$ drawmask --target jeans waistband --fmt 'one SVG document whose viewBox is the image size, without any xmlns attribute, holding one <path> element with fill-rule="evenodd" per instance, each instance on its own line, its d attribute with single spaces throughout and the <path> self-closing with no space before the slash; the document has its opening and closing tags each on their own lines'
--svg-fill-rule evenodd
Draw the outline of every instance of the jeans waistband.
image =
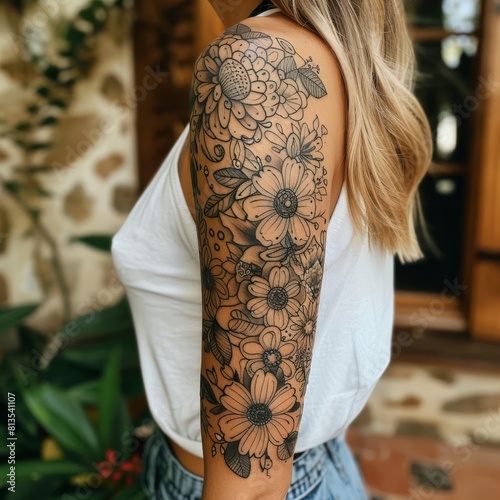
<svg viewBox="0 0 500 500">
<path fill-rule="evenodd" d="M 145 468 L 142 479 L 143 488 L 147 491 L 151 492 L 157 489 L 164 491 L 166 498 L 179 498 L 191 500 L 201 497 L 203 479 L 184 468 L 175 456 L 172 451 L 166 437 L 159 428 L 155 426 L 155 431 L 147 443 L 144 454 Z M 293 455 L 293 474 L 290 488 L 286 498 L 294 500 L 303 498 L 317 487 L 324 478 L 327 471 L 328 463 L 331 459 L 331 453 L 325 443 Z M 333 439 L 328 443 L 332 445 L 330 449 L 336 448 L 332 444 L 337 440 Z"/>
</svg>

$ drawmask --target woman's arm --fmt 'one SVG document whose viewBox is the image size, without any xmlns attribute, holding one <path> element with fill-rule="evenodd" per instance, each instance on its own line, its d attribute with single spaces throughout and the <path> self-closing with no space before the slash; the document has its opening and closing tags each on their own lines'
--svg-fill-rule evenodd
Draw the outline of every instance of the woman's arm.
<svg viewBox="0 0 500 500">
<path fill-rule="evenodd" d="M 241 24 L 228 30 L 210 45 L 197 62 L 194 78 L 191 126 L 192 179 L 196 208 L 203 297 L 203 349 L 201 373 L 201 418 L 205 465 L 204 500 L 265 499 L 283 500 L 290 485 L 294 450 L 297 439 L 312 356 L 324 262 L 326 233 L 331 211 L 331 182 L 334 167 L 324 162 L 327 130 L 325 123 L 331 122 L 334 111 L 324 107 L 331 105 L 316 61 L 310 58 L 310 53 L 300 54 L 292 38 L 257 30 Z"/>
</svg>

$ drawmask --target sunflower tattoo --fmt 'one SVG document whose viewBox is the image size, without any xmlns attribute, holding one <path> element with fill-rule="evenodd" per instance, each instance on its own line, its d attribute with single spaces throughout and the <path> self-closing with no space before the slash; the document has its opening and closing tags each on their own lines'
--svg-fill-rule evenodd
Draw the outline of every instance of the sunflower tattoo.
<svg viewBox="0 0 500 500">
<path fill-rule="evenodd" d="M 312 60 L 302 58 L 291 43 L 240 24 L 226 31 L 207 48 L 197 61 L 192 88 L 191 133 L 192 180 L 195 197 L 200 253 L 203 313 L 203 374 L 201 378 L 201 410 L 204 438 L 212 441 L 212 456 L 222 455 L 228 468 L 239 477 L 246 478 L 254 471 L 270 474 L 276 460 L 286 461 L 292 458 L 297 440 L 305 389 L 311 364 L 323 267 L 326 227 L 325 208 L 322 204 L 327 184 L 322 148 L 327 130 L 316 117 L 307 112 L 308 102 L 326 97 L 327 91 Z"/>
</svg>

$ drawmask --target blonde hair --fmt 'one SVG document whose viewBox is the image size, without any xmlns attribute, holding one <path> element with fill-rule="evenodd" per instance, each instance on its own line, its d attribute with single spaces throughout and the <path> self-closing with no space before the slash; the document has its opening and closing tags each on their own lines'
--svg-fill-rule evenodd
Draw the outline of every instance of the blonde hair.
<svg viewBox="0 0 500 500">
<path fill-rule="evenodd" d="M 415 55 L 407 27 L 402 0 L 272 0 L 276 7 L 300 24 L 314 30 L 331 47 L 340 64 L 348 99 L 346 162 L 346 184 L 350 208 L 357 234 L 366 226 L 371 244 L 376 243 L 399 257 L 402 262 L 417 260 L 423 256 L 416 234 L 418 220 L 426 230 L 417 190 L 430 164 L 432 157 L 432 142 L 430 126 L 422 108 L 413 93 L 415 69 Z"/>
</svg>

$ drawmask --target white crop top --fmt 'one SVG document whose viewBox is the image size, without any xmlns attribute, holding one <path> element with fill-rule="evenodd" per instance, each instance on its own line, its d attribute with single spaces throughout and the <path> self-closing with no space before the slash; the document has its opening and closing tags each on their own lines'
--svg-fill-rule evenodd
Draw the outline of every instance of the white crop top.
<svg viewBox="0 0 500 500">
<path fill-rule="evenodd" d="M 202 457 L 200 414 L 200 372 L 202 348 L 202 302 L 198 245 L 196 225 L 183 195 L 178 170 L 180 152 L 189 132 L 189 124 L 183 132 L 112 241 L 112 257 L 117 272 L 126 290 L 134 321 L 144 382 L 149 405 L 154 419 L 165 434 L 190 453 Z M 349 425 L 364 407 L 374 387 L 390 361 L 394 303 L 393 256 L 376 248 L 369 249 L 367 238 L 355 237 L 347 202 L 347 193 L 344 185 L 328 227 L 323 279 L 311 368 L 295 452 L 306 450 L 345 433 Z"/>
</svg>

